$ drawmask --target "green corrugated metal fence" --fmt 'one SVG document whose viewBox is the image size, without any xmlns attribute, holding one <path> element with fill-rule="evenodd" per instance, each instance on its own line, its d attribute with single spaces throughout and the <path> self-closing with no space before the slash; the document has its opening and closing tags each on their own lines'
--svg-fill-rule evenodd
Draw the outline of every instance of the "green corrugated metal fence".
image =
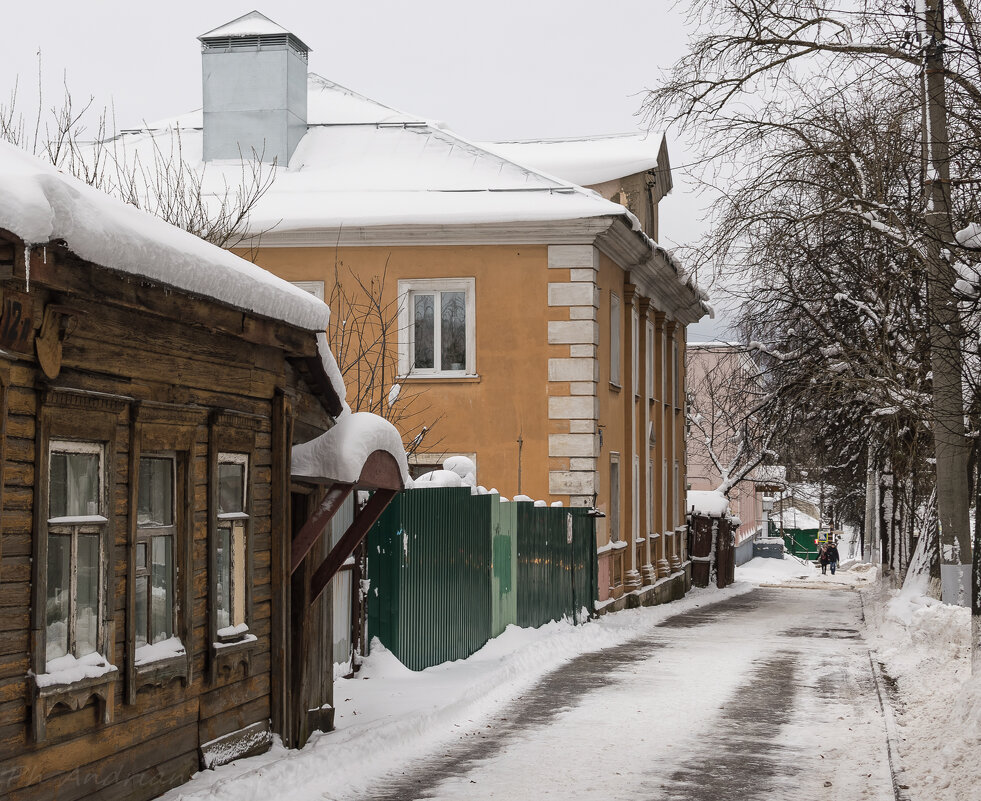
<svg viewBox="0 0 981 801">
<path fill-rule="evenodd" d="M 518 502 L 517 507 L 517 554 L 518 568 L 517 625 L 536 627 L 572 614 L 573 608 L 592 610 L 597 594 L 597 578 L 594 521 L 582 508 L 536 507 L 530 502 Z M 573 543 L 568 545 L 568 520 L 572 517 Z M 574 569 L 570 575 L 570 562 Z"/>
<path fill-rule="evenodd" d="M 369 639 L 376 636 L 408 667 L 417 670 L 449 660 L 467 657 L 510 625 L 536 626 L 571 614 L 574 607 L 592 609 L 597 592 L 594 520 L 581 509 L 537 507 L 530 503 L 501 503 L 498 495 L 473 496 L 467 488 L 434 488 L 400 493 L 372 529 L 367 540 L 368 573 L 367 618 Z M 567 518 L 572 515 L 573 544 L 567 543 Z M 569 574 L 570 561 L 576 572 Z"/>
<path fill-rule="evenodd" d="M 815 542 L 820 532 L 816 529 L 797 529 L 783 528 L 783 534 L 784 542 L 788 552 L 799 558 L 807 560 L 813 560 L 817 558 L 819 546 Z"/>
</svg>

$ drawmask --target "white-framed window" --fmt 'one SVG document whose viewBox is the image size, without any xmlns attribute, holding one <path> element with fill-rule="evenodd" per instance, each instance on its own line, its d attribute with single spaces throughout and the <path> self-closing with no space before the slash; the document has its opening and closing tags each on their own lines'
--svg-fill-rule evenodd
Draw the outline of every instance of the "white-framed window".
<svg viewBox="0 0 981 801">
<path fill-rule="evenodd" d="M 295 281 L 291 284 L 313 295 L 322 301 L 325 300 L 325 281 Z"/>
<path fill-rule="evenodd" d="M 646 338 L 647 344 L 646 348 L 647 362 L 647 394 L 648 400 L 654 400 L 655 380 L 654 371 L 655 363 L 654 344 L 655 340 L 653 323 L 648 322 L 646 328 Z"/>
<path fill-rule="evenodd" d="M 247 630 L 248 623 L 246 619 L 248 584 L 247 568 L 249 544 L 247 540 L 248 522 L 249 461 L 247 453 L 223 453 L 218 455 L 217 476 L 217 523 L 215 592 L 217 637 L 221 641 L 241 637 Z"/>
<path fill-rule="evenodd" d="M 680 469 L 679 462 L 675 460 L 674 467 L 674 492 L 673 505 L 675 525 L 677 527 L 683 524 L 682 501 L 682 490 L 680 482 Z"/>
<path fill-rule="evenodd" d="M 611 292 L 610 299 L 610 383 L 619 386 L 621 382 L 621 338 L 620 334 L 621 328 L 621 304 L 619 296 Z"/>
<path fill-rule="evenodd" d="M 647 517 L 647 524 L 648 534 L 653 533 L 654 525 L 654 463 L 653 459 L 648 459 L 647 464 L 647 508 L 648 512 Z"/>
<path fill-rule="evenodd" d="M 639 342 L 639 315 L 637 311 L 633 309 L 631 319 L 631 334 L 632 356 L 632 390 L 635 396 L 639 395 L 639 369 L 640 365 Z"/>
<path fill-rule="evenodd" d="M 632 525 L 632 530 L 634 541 L 640 536 L 640 521 L 639 517 L 640 505 L 640 466 L 639 457 L 635 456 L 633 462 L 633 475 L 632 486 L 633 490 L 632 509 L 633 518 Z"/>
<path fill-rule="evenodd" d="M 673 370 L 674 392 L 674 402 L 675 408 L 680 408 L 681 404 L 681 366 L 679 344 L 676 339 L 673 343 Z"/>
<path fill-rule="evenodd" d="M 141 456 L 139 461 L 135 588 L 135 647 L 139 648 L 169 639 L 175 634 L 176 520 L 176 457 L 171 454 Z"/>
<path fill-rule="evenodd" d="M 104 507 L 105 489 L 105 447 L 103 443 L 61 440 L 52 440 L 49 447 L 49 482 L 45 609 L 45 657 L 48 662 L 70 654 L 78 658 L 98 651 L 101 639 L 104 575 L 103 535 L 108 521 Z"/>
<path fill-rule="evenodd" d="M 401 375 L 458 376 L 475 374 L 475 279 L 471 278 L 451 279 L 403 280 L 398 282 L 399 298 L 399 367 Z"/>
<path fill-rule="evenodd" d="M 609 533 L 611 542 L 618 542 L 620 538 L 620 466 L 618 453 L 610 453 L 610 460 L 609 515 Z"/>
</svg>

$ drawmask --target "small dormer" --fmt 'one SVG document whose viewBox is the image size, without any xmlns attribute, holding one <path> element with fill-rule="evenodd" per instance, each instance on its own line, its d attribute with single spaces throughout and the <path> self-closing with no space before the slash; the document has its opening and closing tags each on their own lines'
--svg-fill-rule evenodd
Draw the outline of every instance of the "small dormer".
<svg viewBox="0 0 981 801">
<path fill-rule="evenodd" d="M 265 162 L 286 166 L 307 127 L 307 69 L 309 48 L 297 37 L 257 11 L 253 11 L 198 37 L 202 45 L 203 92 L 203 155 L 205 161 L 253 159 L 253 152 Z"/>
</svg>

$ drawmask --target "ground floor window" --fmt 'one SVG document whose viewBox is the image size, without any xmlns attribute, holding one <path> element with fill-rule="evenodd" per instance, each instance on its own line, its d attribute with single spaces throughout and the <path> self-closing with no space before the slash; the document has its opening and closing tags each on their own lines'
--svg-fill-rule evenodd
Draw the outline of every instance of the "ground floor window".
<svg viewBox="0 0 981 801">
<path fill-rule="evenodd" d="M 48 661 L 70 654 L 77 658 L 97 651 L 99 647 L 103 597 L 103 535 L 106 522 L 102 501 L 104 482 L 104 447 L 100 442 L 54 441 L 50 444 L 47 550 L 46 562 L 45 653 Z"/>
<path fill-rule="evenodd" d="M 246 613 L 247 585 L 247 527 L 249 516 L 247 512 L 248 474 L 248 455 L 221 453 L 218 460 L 218 500 L 215 591 L 217 632 L 219 640 L 241 636 L 247 629 Z"/>
<path fill-rule="evenodd" d="M 135 590 L 135 616 L 136 646 L 141 647 L 168 639 L 174 635 L 175 600 L 175 492 L 176 464 L 174 456 L 145 456 L 140 458 L 137 523 Z"/>
</svg>

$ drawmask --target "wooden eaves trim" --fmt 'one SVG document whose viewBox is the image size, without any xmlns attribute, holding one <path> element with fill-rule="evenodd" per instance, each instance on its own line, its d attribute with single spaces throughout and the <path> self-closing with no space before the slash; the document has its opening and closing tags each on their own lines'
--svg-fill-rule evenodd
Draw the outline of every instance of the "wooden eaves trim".
<svg viewBox="0 0 981 801">
<path fill-rule="evenodd" d="M 375 490 L 365 507 L 356 513 L 352 523 L 314 572 L 311 581 L 309 603 L 314 604 L 346 560 L 355 550 L 390 503 L 403 487 L 401 473 L 394 457 L 387 452 L 378 450 L 370 454 L 356 484 L 336 482 L 293 539 L 291 557 L 291 574 L 295 573 L 326 529 L 330 521 L 354 489 Z M 318 483 L 306 477 L 295 477 L 294 479 Z"/>
</svg>

